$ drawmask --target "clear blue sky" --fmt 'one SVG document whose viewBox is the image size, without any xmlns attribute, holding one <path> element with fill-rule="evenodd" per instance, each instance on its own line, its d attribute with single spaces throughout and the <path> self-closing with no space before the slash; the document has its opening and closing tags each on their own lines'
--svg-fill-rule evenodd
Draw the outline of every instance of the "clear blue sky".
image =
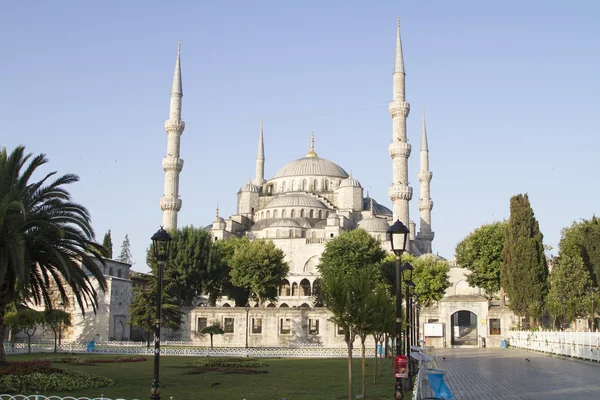
<svg viewBox="0 0 600 400">
<path fill-rule="evenodd" d="M 418 151 L 421 108 L 426 108 L 432 172 L 434 251 L 452 258 L 456 244 L 479 225 L 508 217 L 510 196 L 527 191 L 547 244 L 557 247 L 562 227 L 598 212 L 600 135 L 598 126 L 600 82 L 600 1 L 298 1 L 107 1 L 1 2 L 0 114 L 3 134 L 0 144 L 11 148 L 22 143 L 33 153 L 45 152 L 51 160 L 48 169 L 79 174 L 81 181 L 70 188 L 75 199 L 90 209 L 98 240 L 111 228 L 116 256 L 126 232 L 130 236 L 136 270 L 145 271 L 145 251 L 162 218 L 158 203 L 163 191 L 162 159 L 166 153 L 166 136 L 163 125 L 168 116 L 169 97 L 178 40 L 182 42 L 183 114 L 187 126 L 182 138 L 181 199 L 180 225 L 204 226 L 212 222 L 217 203 L 224 218 L 236 212 L 236 191 L 253 175 L 260 117 L 264 118 L 267 178 L 285 164 L 306 154 L 312 129 L 316 134 L 316 153 L 350 170 L 375 199 L 388 206 L 392 169 L 387 147 L 393 135 L 386 103 L 391 99 L 396 17 L 401 16 L 407 80 L 407 99 L 413 108 L 408 120 L 409 138 L 414 147 L 410 163 L 410 182 L 415 192 L 410 215 L 418 223 Z"/>
</svg>

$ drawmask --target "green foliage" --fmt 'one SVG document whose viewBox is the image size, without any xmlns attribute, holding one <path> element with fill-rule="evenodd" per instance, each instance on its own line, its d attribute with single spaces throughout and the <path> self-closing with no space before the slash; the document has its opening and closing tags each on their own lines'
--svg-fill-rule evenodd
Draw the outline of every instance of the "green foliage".
<svg viewBox="0 0 600 400">
<path fill-rule="evenodd" d="M 588 316 L 591 309 L 591 298 L 588 290 L 592 287 L 593 283 L 588 270 L 580 257 L 574 257 L 567 255 L 562 255 L 556 259 L 550 277 L 551 286 L 546 301 L 546 307 L 550 315 L 555 319 L 559 318 L 567 321 L 571 321 Z"/>
<path fill-rule="evenodd" d="M 230 264 L 232 268 L 230 272 L 232 285 L 248 289 L 261 306 L 268 300 L 276 300 L 278 289 L 289 272 L 289 265 L 284 260 L 285 254 L 279 249 L 269 240 L 256 239 L 251 241 L 245 239 L 239 241 L 236 245 L 233 256 L 231 257 Z"/>
<path fill-rule="evenodd" d="M 205 289 L 209 294 L 209 302 L 213 307 L 216 303 L 216 300 L 223 295 L 225 295 L 234 300 L 236 305 L 244 305 L 248 302 L 250 294 L 248 289 L 238 287 L 232 284 L 231 279 L 231 261 L 235 252 L 236 247 L 248 239 L 245 237 L 241 239 L 233 237 L 229 239 L 218 241 L 213 244 L 214 247 L 212 268 L 206 279 Z"/>
<path fill-rule="evenodd" d="M 133 300 L 129 310 L 130 319 L 132 325 L 144 328 L 148 330 L 153 330 L 156 317 L 157 291 L 157 280 L 150 278 L 150 287 L 146 290 L 140 287 L 135 288 L 133 294 Z M 166 327 L 174 331 L 178 331 L 183 321 L 183 313 L 180 308 L 163 288 L 161 314 L 161 326 Z"/>
<path fill-rule="evenodd" d="M 48 309 L 44 312 L 43 317 L 43 324 L 48 327 L 51 328 L 54 334 L 54 352 L 57 352 L 57 336 L 60 329 L 62 329 L 62 326 L 71 326 L 71 315 L 63 310 Z"/>
<path fill-rule="evenodd" d="M 78 181 L 78 177 L 71 174 L 55 177 L 55 172 L 48 173 L 40 181 L 32 181 L 32 175 L 41 173 L 40 169 L 47 161 L 45 155 L 33 156 L 25 153 L 24 146 L 19 146 L 11 154 L 4 147 L 0 152 L 0 363 L 5 362 L 4 341 L 4 316 L 7 303 L 24 298 L 36 305 L 52 304 L 49 287 L 54 287 L 64 305 L 69 304 L 69 298 L 64 287 L 69 285 L 81 310 L 91 307 L 95 310 L 98 298 L 92 279 L 98 282 L 103 291 L 106 287 L 106 281 L 98 264 L 103 264 L 104 247 L 96 243 L 89 213 L 84 207 L 72 201 L 66 186 Z"/>
<path fill-rule="evenodd" d="M 502 255 L 503 262 L 501 270 L 501 284 L 510 300 L 510 308 L 518 315 L 528 315 L 533 318 L 538 318 L 541 305 L 548 291 L 548 269 L 544 252 L 543 241 L 543 236 L 539 229 L 539 224 L 535 218 L 527 195 L 518 194 L 512 197 L 510 201 L 510 216 L 506 230 L 506 238 Z"/>
<path fill-rule="evenodd" d="M 113 255 L 113 245 L 111 235 L 111 230 L 109 230 L 104 236 L 102 244 L 102 246 L 106 252 L 104 253 L 107 258 L 112 259 Z"/>
<path fill-rule="evenodd" d="M 595 287 L 600 286 L 600 221 L 595 215 L 589 220 L 584 219 L 579 222 L 575 222 L 569 227 L 563 229 L 561 240 L 559 243 L 559 251 L 561 256 L 580 257 L 591 275 Z"/>
<path fill-rule="evenodd" d="M 189 226 L 170 232 L 172 238 L 170 254 L 165 264 L 163 279 L 165 291 L 182 306 L 192 306 L 195 298 L 203 292 L 203 283 L 208 279 L 213 268 L 213 259 L 211 239 L 209 233 L 203 229 Z M 147 254 L 147 263 L 156 277 L 157 275 L 158 265 L 150 247 Z"/>
<path fill-rule="evenodd" d="M 213 322 L 212 324 L 202 329 L 200 333 L 203 334 L 210 334 L 211 348 L 213 348 L 213 336 L 216 335 L 220 335 L 225 333 L 224 329 L 222 327 L 219 322 Z"/>
<path fill-rule="evenodd" d="M 500 289 L 500 274 L 502 262 L 502 253 L 505 241 L 507 222 L 503 221 L 484 225 L 472 232 L 457 245 L 455 251 L 457 264 L 471 271 L 471 274 L 467 276 L 467 281 L 470 286 L 483 289 L 488 299 L 492 299 Z"/>
<path fill-rule="evenodd" d="M 244 368 L 260 368 L 268 366 L 265 362 L 254 358 L 242 357 L 208 357 L 194 360 L 186 363 L 186 367 L 190 368 L 205 367 L 221 367 Z"/>
<path fill-rule="evenodd" d="M 44 313 L 42 312 L 27 308 L 19 308 L 18 311 L 6 313 L 4 317 L 4 324 L 15 332 L 23 331 L 28 337 L 28 353 L 31 353 L 31 339 L 40 325 L 44 324 Z"/>
<path fill-rule="evenodd" d="M 128 237 L 128 234 L 126 234 L 124 240 L 122 244 L 120 256 L 118 257 L 118 261 L 132 265 L 132 258 L 130 241 Z"/>
<path fill-rule="evenodd" d="M 97 388 L 114 385 L 114 381 L 111 379 L 82 372 L 66 370 L 60 370 L 49 368 L 47 373 L 43 373 L 37 372 L 24 375 L 10 375 L 0 376 L 0 392 L 5 393 L 28 393 L 41 391 L 54 392 L 58 392 L 89 388 Z"/>
<path fill-rule="evenodd" d="M 402 262 L 408 262 L 414 267 L 412 280 L 415 284 L 415 292 L 421 304 L 426 307 L 430 306 L 436 301 L 441 299 L 450 285 L 449 276 L 449 265 L 447 261 L 443 260 L 437 260 L 432 257 L 415 257 L 406 253 L 402 255 Z M 380 263 L 380 269 L 383 280 L 387 286 L 390 293 L 395 296 L 396 280 L 395 256 L 391 253 Z"/>
</svg>

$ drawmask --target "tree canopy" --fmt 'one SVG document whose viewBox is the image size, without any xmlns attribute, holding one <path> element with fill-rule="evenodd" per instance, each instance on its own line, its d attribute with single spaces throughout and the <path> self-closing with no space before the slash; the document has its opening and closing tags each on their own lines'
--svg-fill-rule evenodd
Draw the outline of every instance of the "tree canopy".
<svg viewBox="0 0 600 400">
<path fill-rule="evenodd" d="M 528 315 L 532 318 L 537 318 L 541 312 L 541 306 L 548 291 L 548 269 L 544 252 L 543 237 L 529 201 L 528 195 L 514 195 L 510 200 L 510 216 L 506 230 L 506 237 L 502 255 L 501 282 L 510 300 L 510 308 L 518 315 Z"/>
<path fill-rule="evenodd" d="M 7 304 L 19 298 L 24 298 L 36 305 L 51 304 L 50 286 L 55 287 L 61 300 L 66 306 L 69 302 L 66 287 L 70 287 L 77 303 L 84 312 L 87 307 L 96 309 L 98 298 L 92 279 L 96 280 L 103 291 L 106 287 L 106 281 L 99 265 L 103 265 L 105 249 L 96 242 L 89 212 L 81 205 L 74 202 L 66 187 L 80 179 L 72 174 L 56 176 L 56 172 L 46 173 L 39 182 L 32 180 L 33 175 L 42 173 L 39 169 L 48 162 L 45 155 L 26 154 L 24 146 L 19 146 L 9 154 L 6 148 L 0 150 L 0 363 L 7 361 L 4 349 L 4 316 Z"/>
<path fill-rule="evenodd" d="M 277 300 L 278 289 L 289 272 L 289 265 L 284 260 L 285 255 L 282 250 L 278 249 L 271 240 L 257 239 L 250 241 L 246 238 L 237 242 L 233 255 L 230 260 L 231 269 L 230 274 L 232 284 L 239 287 L 248 289 L 261 306 L 268 300 Z"/>
<path fill-rule="evenodd" d="M 561 256 L 580 257 L 588 270 L 595 287 L 600 286 L 600 220 L 595 216 L 588 220 L 583 219 L 579 222 L 575 222 L 569 227 L 563 229 L 559 246 L 559 252 Z"/>
<path fill-rule="evenodd" d="M 505 241 L 507 222 L 504 221 L 484 225 L 478 228 L 471 233 L 458 244 L 455 251 L 457 264 L 471 271 L 471 274 L 467 275 L 467 283 L 471 286 L 483 289 L 488 299 L 492 299 L 500 289 L 500 280 L 502 261 L 502 253 Z"/>
<path fill-rule="evenodd" d="M 105 256 L 110 259 L 114 258 L 113 257 L 113 245 L 111 235 L 111 230 L 109 230 L 104 236 L 103 240 L 102 245 L 105 251 Z"/>
<path fill-rule="evenodd" d="M 148 331 L 154 329 L 154 322 L 156 318 L 157 290 L 157 279 L 153 277 L 150 280 L 150 286 L 146 289 L 139 287 L 135 288 L 133 294 L 133 300 L 129 310 L 129 314 L 132 325 L 147 329 Z M 180 306 L 173 300 L 169 294 L 163 291 L 162 297 L 161 320 L 161 325 L 174 331 L 180 330 L 183 319 L 183 312 L 180 310 Z"/>
<path fill-rule="evenodd" d="M 132 258 L 130 241 L 128 237 L 128 234 L 126 234 L 123 242 L 121 248 L 121 252 L 119 256 L 118 261 L 132 265 Z"/>
</svg>

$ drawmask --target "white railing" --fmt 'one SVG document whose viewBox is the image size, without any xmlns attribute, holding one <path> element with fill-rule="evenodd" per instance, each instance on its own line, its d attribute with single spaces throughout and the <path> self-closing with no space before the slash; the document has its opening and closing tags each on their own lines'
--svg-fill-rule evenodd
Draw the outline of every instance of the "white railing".
<svg viewBox="0 0 600 400">
<path fill-rule="evenodd" d="M 201 347 L 188 347 L 178 346 L 170 348 L 161 348 L 161 355 L 188 356 L 235 356 L 265 358 L 283 357 L 288 358 L 335 358 L 347 356 L 347 348 L 297 347 L 281 347 L 233 348 L 217 347 L 213 348 Z M 71 342 L 62 344 L 59 351 L 66 351 L 72 353 L 121 354 L 147 355 L 151 357 L 154 353 L 153 345 L 149 348 L 145 345 L 136 347 L 130 346 L 110 346 L 97 342 L 93 350 L 87 352 L 87 344 Z M 22 354 L 28 351 L 27 344 L 16 343 L 14 349 L 9 344 L 5 344 L 5 350 L 7 354 Z M 54 352 L 54 344 L 37 343 L 32 343 L 31 352 Z M 353 358 L 361 358 L 361 349 L 354 347 Z M 366 348 L 366 357 L 373 357 L 375 353 L 374 348 Z"/>
<path fill-rule="evenodd" d="M 510 346 L 549 353 L 573 357 L 600 362 L 600 332 L 575 332 L 553 331 L 511 331 L 507 338 Z"/>
<path fill-rule="evenodd" d="M 35 395 L 23 395 L 17 394 L 13 395 L 5 394 L 0 394 L 0 400 L 112 400 L 109 398 L 103 397 L 103 396 L 95 398 L 81 397 L 77 398 L 68 396 L 68 397 L 51 396 Z M 126 400 L 124 399 L 118 398 L 114 400 Z M 131 400 L 137 400 L 136 398 Z"/>
</svg>

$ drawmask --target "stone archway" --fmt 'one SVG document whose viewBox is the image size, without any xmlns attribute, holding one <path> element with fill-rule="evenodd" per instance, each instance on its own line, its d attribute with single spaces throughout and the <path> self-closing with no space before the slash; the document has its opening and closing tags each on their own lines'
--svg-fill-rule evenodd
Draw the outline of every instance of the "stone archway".
<svg viewBox="0 0 600 400">
<path fill-rule="evenodd" d="M 477 330 L 478 322 L 478 318 L 476 314 L 470 311 L 465 310 L 461 310 L 452 314 L 450 318 L 451 320 L 451 346 L 478 346 L 478 334 Z"/>
</svg>

